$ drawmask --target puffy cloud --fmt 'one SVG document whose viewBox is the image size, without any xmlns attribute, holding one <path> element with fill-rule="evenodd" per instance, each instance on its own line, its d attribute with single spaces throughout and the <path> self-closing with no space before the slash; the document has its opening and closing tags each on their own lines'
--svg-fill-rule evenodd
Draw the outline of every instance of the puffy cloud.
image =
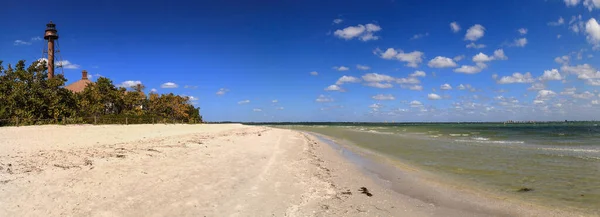
<svg viewBox="0 0 600 217">
<path fill-rule="evenodd" d="M 386 94 L 388 95 L 383 94 L 380 94 L 372 96 L 372 99 L 379 100 L 395 100 L 395 97 L 391 94 Z"/>
<path fill-rule="evenodd" d="M 462 84 L 460 84 L 457 88 L 460 90 L 464 90 L 467 88 Z"/>
<path fill-rule="evenodd" d="M 591 104 L 596 105 L 600 104 L 600 101 L 598 100 L 593 100 L 592 99 Z"/>
<path fill-rule="evenodd" d="M 440 88 L 442 90 L 451 90 L 452 89 L 451 85 L 446 83 L 446 84 L 441 85 Z"/>
<path fill-rule="evenodd" d="M 576 88 L 574 87 L 570 88 L 564 88 L 564 90 L 559 94 L 564 95 L 574 95 L 576 90 Z"/>
<path fill-rule="evenodd" d="M 565 21 L 563 17 L 559 17 L 558 21 L 554 22 L 549 22 L 548 25 L 551 26 L 557 26 L 562 25 L 566 22 Z"/>
<path fill-rule="evenodd" d="M 334 19 L 333 22 L 335 24 L 339 24 L 343 22 L 343 19 L 341 19 L 337 18 L 339 19 Z"/>
<path fill-rule="evenodd" d="M 428 99 L 431 100 L 438 100 L 442 99 L 442 97 L 434 93 L 430 93 L 429 95 L 428 93 Z"/>
<path fill-rule="evenodd" d="M 516 72 L 511 76 L 505 76 L 503 77 L 498 80 L 497 81 L 498 84 L 502 84 L 521 83 L 532 83 L 536 80 L 532 77 L 531 73 L 527 72 L 528 73 L 523 74 Z"/>
<path fill-rule="evenodd" d="M 313 71 L 309 73 L 313 76 L 317 76 L 318 74 L 318 72 L 317 71 Z"/>
<path fill-rule="evenodd" d="M 519 39 L 515 39 L 513 43 L 514 44 L 510 44 L 513 46 L 520 47 L 526 47 L 524 46 L 528 43 L 527 38 L 521 38 Z"/>
<path fill-rule="evenodd" d="M 388 88 L 392 88 L 393 86 L 393 85 L 389 83 L 373 82 L 369 82 L 371 83 L 367 83 L 366 86 L 368 86 L 372 87 L 385 89 Z"/>
<path fill-rule="evenodd" d="M 242 104 L 246 104 L 250 103 L 250 100 L 242 100 L 244 101 L 240 101 L 237 103 L 241 105 Z"/>
<path fill-rule="evenodd" d="M 156 93 L 157 91 L 157 89 L 153 88 L 150 90 L 150 93 Z"/>
<path fill-rule="evenodd" d="M 506 56 L 505 56 L 503 49 L 499 49 L 494 51 L 494 59 L 497 60 L 505 60 L 509 58 Z"/>
<path fill-rule="evenodd" d="M 562 80 L 563 78 L 557 69 L 554 69 L 550 70 L 545 70 L 542 76 L 539 77 L 539 80 L 543 81 L 556 80 Z"/>
<path fill-rule="evenodd" d="M 470 48 L 481 49 L 486 47 L 486 45 L 484 44 L 476 44 L 473 42 L 471 43 L 467 45 L 466 44 L 466 48 Z"/>
<path fill-rule="evenodd" d="M 424 37 L 429 36 L 429 33 L 424 33 L 426 34 L 416 34 L 410 39 L 413 40 L 419 39 Z"/>
<path fill-rule="evenodd" d="M 357 69 L 362 70 L 368 70 L 371 68 L 369 66 L 357 64 L 356 67 Z"/>
<path fill-rule="evenodd" d="M 228 91 L 229 93 L 229 89 L 224 88 L 220 88 L 218 91 L 217 93 L 216 91 L 216 95 L 221 96 L 227 93 Z"/>
<path fill-rule="evenodd" d="M 327 102 L 332 102 L 333 100 L 333 99 L 327 96 L 320 94 L 322 95 L 319 95 L 317 99 L 314 101 L 318 102 L 322 102 L 320 103 Z"/>
<path fill-rule="evenodd" d="M 588 91 L 585 91 L 585 92 L 578 94 L 573 94 L 571 95 L 575 98 L 584 99 L 589 99 L 595 97 L 595 94 L 592 93 Z"/>
<path fill-rule="evenodd" d="M 409 103 L 411 107 L 422 107 L 423 105 L 420 101 L 414 100 Z"/>
<path fill-rule="evenodd" d="M 526 35 L 528 33 L 528 29 L 524 28 L 521 28 L 517 30 L 521 35 Z"/>
<path fill-rule="evenodd" d="M 389 48 L 384 52 L 383 53 L 380 49 L 375 50 L 375 54 L 379 55 L 381 58 L 386 59 L 395 59 L 402 62 L 407 62 L 406 66 L 416 68 L 422 61 L 422 60 L 424 53 L 419 51 L 414 51 L 409 53 L 405 53 L 401 50 L 396 50 L 393 48 Z"/>
<path fill-rule="evenodd" d="M 57 67 L 63 67 L 65 69 L 79 69 L 80 67 L 80 65 L 72 63 L 71 62 L 67 60 L 62 60 L 64 61 L 57 61 L 56 64 Z"/>
<path fill-rule="evenodd" d="M 378 103 L 374 103 L 376 104 L 369 105 L 369 108 L 373 109 L 374 111 L 378 111 L 379 109 L 383 107 L 384 106 Z"/>
<path fill-rule="evenodd" d="M 577 6 L 575 5 L 579 4 L 580 0 L 564 0 L 565 4 L 568 6 Z"/>
<path fill-rule="evenodd" d="M 333 84 L 335 85 L 331 85 L 324 89 L 326 91 L 339 91 L 343 92 L 344 91 L 340 86 Z"/>
<path fill-rule="evenodd" d="M 531 86 L 527 89 L 530 91 L 537 91 L 545 89 L 546 85 L 545 87 L 545 84 L 541 83 L 533 83 L 532 86 Z"/>
<path fill-rule="evenodd" d="M 452 59 L 457 62 L 463 60 L 465 57 L 465 55 L 459 55 L 457 56 L 456 56 Z"/>
<path fill-rule="evenodd" d="M 565 55 L 566 56 L 557 57 L 553 60 L 556 60 L 554 61 L 560 64 L 567 64 L 569 62 L 570 58 L 569 56 Z"/>
<path fill-rule="evenodd" d="M 594 45 L 594 49 L 596 49 L 600 48 L 600 26 L 596 20 L 597 19 L 591 18 L 592 19 L 588 20 L 585 26 L 586 28 L 585 30 L 587 35 L 587 39 L 589 43 Z M 600 0 L 598 0 L 599 4 L 600 6 Z"/>
<path fill-rule="evenodd" d="M 419 84 L 420 82 L 420 80 L 415 77 L 408 77 L 406 78 L 400 78 L 396 79 L 396 83 L 401 84 Z"/>
<path fill-rule="evenodd" d="M 335 66 L 332 68 L 338 71 L 345 71 L 349 70 L 349 68 L 344 66 Z"/>
<path fill-rule="evenodd" d="M 168 82 L 164 83 L 159 87 L 164 88 L 177 88 L 178 86 L 178 85 L 172 82 Z"/>
<path fill-rule="evenodd" d="M 345 83 L 357 83 L 361 81 L 360 79 L 352 76 L 348 76 L 344 75 L 337 80 L 336 85 L 341 85 Z"/>
<path fill-rule="evenodd" d="M 465 40 L 476 41 L 485 35 L 485 27 L 479 24 L 476 24 L 468 29 L 466 34 L 465 36 Z"/>
<path fill-rule="evenodd" d="M 428 66 L 432 68 L 441 68 L 456 67 L 457 65 L 453 60 L 447 57 L 439 56 L 438 56 L 433 59 L 429 61 Z"/>
<path fill-rule="evenodd" d="M 380 31 L 381 27 L 375 24 L 369 24 L 364 25 L 360 24 L 356 26 L 350 26 L 343 29 L 339 29 L 334 32 L 334 35 L 338 37 L 343 39 L 350 40 L 354 38 L 358 38 L 358 39 L 363 41 L 378 40 L 380 36 L 375 36 L 374 33 Z"/>
<path fill-rule="evenodd" d="M 494 60 L 493 56 L 491 57 L 481 52 L 479 54 L 475 55 L 472 59 L 473 62 L 486 62 Z"/>
<path fill-rule="evenodd" d="M 460 25 L 456 22 L 452 22 L 451 24 L 450 22 L 450 27 L 453 32 L 456 33 L 460 31 L 461 29 Z"/>
<path fill-rule="evenodd" d="M 594 68 L 588 64 L 582 64 L 584 65 L 580 65 L 574 66 L 564 65 L 561 67 L 561 71 L 567 73 L 569 73 L 577 75 L 579 79 L 586 80 L 596 79 L 600 79 L 600 71 L 598 71 Z"/>
<path fill-rule="evenodd" d="M 539 89 L 538 94 L 536 99 L 541 100 L 546 100 L 555 96 L 556 96 L 556 93 L 554 91 L 548 90 L 540 90 Z"/>
<path fill-rule="evenodd" d="M 410 74 L 411 77 L 426 77 L 426 73 L 423 71 L 418 70 L 418 71 L 413 72 L 415 73 Z"/>
<path fill-rule="evenodd" d="M 600 8 L 600 0 L 584 0 L 583 5 L 588 8 L 588 10 L 592 11 L 595 7 L 596 9 Z"/>
<path fill-rule="evenodd" d="M 262 112 L 262 109 L 255 108 L 254 107 L 253 112 Z"/>
<path fill-rule="evenodd" d="M 367 82 L 391 82 L 396 80 L 395 78 L 388 75 L 381 74 L 375 73 L 369 73 L 362 76 L 362 79 Z"/>
<path fill-rule="evenodd" d="M 139 83 L 141 86 L 142 82 L 138 80 L 139 81 L 127 80 L 129 81 L 125 81 L 118 85 L 116 86 L 121 87 L 123 87 L 128 88 L 137 86 Z"/>
<path fill-rule="evenodd" d="M 473 66 L 467 65 L 463 65 L 459 68 L 454 69 L 454 72 L 460 73 L 471 74 L 475 74 L 480 72 L 486 67 L 481 67 L 486 65 L 479 65 Z"/>
</svg>

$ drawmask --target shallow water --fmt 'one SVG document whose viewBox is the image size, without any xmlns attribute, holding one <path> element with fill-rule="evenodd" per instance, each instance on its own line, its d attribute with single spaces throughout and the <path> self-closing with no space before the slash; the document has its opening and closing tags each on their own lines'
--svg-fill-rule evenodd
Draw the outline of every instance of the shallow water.
<svg viewBox="0 0 600 217">
<path fill-rule="evenodd" d="M 438 125 L 428 124 L 429 125 L 367 126 L 286 126 L 284 127 L 319 133 L 348 141 L 358 146 L 372 150 L 387 156 L 435 173 L 464 185 L 496 192 L 549 206 L 568 207 L 591 213 L 600 213 L 600 127 L 592 124 L 569 125 L 565 124 L 543 125 L 464 124 L 442 124 Z M 532 188 L 533 191 L 522 193 L 517 190 L 524 187 Z"/>
</svg>

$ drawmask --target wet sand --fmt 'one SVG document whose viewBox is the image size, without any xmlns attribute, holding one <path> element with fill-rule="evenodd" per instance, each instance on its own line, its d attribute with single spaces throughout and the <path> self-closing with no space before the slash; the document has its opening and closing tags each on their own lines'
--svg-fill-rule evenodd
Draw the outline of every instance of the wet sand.
<svg viewBox="0 0 600 217">
<path fill-rule="evenodd" d="M 462 191 L 443 191 L 445 188 L 413 179 L 412 173 L 395 173 L 395 168 L 385 168 L 386 164 L 372 163 L 383 167 L 379 168 L 356 162 L 347 156 L 351 151 L 331 144 L 310 134 L 285 129 L 230 124 L 226 125 L 196 125 L 58 126 L 0 127 L 0 216 L 504 216 L 566 216 L 561 213 L 549 212 L 531 207 L 514 205 L 483 207 L 474 202 L 478 197 Z M 457 205 L 446 202 L 448 197 L 466 199 Z M 482 200 L 478 202 L 490 205 L 498 200 Z M 372 176 L 389 173 L 389 177 Z M 413 189 L 412 193 L 398 188 Z M 476 204 L 470 207 L 463 204 Z"/>
</svg>

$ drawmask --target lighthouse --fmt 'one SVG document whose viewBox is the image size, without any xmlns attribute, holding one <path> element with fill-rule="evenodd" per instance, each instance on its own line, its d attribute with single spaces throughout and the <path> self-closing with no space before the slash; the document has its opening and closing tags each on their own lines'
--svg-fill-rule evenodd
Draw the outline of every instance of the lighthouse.
<svg viewBox="0 0 600 217">
<path fill-rule="evenodd" d="M 48 79 L 52 79 L 54 76 L 55 69 L 54 65 L 55 53 L 55 42 L 59 37 L 57 33 L 56 24 L 52 23 L 52 21 L 50 21 L 47 25 L 46 23 L 46 28 L 44 38 L 48 43 L 48 48 L 47 52 L 48 56 L 48 60 L 47 64 L 48 68 Z"/>
</svg>

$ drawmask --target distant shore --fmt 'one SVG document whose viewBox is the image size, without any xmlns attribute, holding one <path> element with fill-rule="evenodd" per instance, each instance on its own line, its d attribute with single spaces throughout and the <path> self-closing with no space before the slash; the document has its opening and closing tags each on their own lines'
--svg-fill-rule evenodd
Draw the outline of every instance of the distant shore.
<svg viewBox="0 0 600 217">
<path fill-rule="evenodd" d="M 518 204 L 471 194 L 461 190 L 451 189 L 420 179 L 417 173 L 391 166 L 372 159 L 382 159 L 344 145 L 340 146 L 316 135 L 292 130 L 234 124 L 202 125 L 162 125 L 58 126 L 54 125 L 0 128 L 0 188 L 0 216 L 263 216 L 524 216 L 568 216 L 574 214 L 551 212 L 527 205 Z"/>
</svg>

